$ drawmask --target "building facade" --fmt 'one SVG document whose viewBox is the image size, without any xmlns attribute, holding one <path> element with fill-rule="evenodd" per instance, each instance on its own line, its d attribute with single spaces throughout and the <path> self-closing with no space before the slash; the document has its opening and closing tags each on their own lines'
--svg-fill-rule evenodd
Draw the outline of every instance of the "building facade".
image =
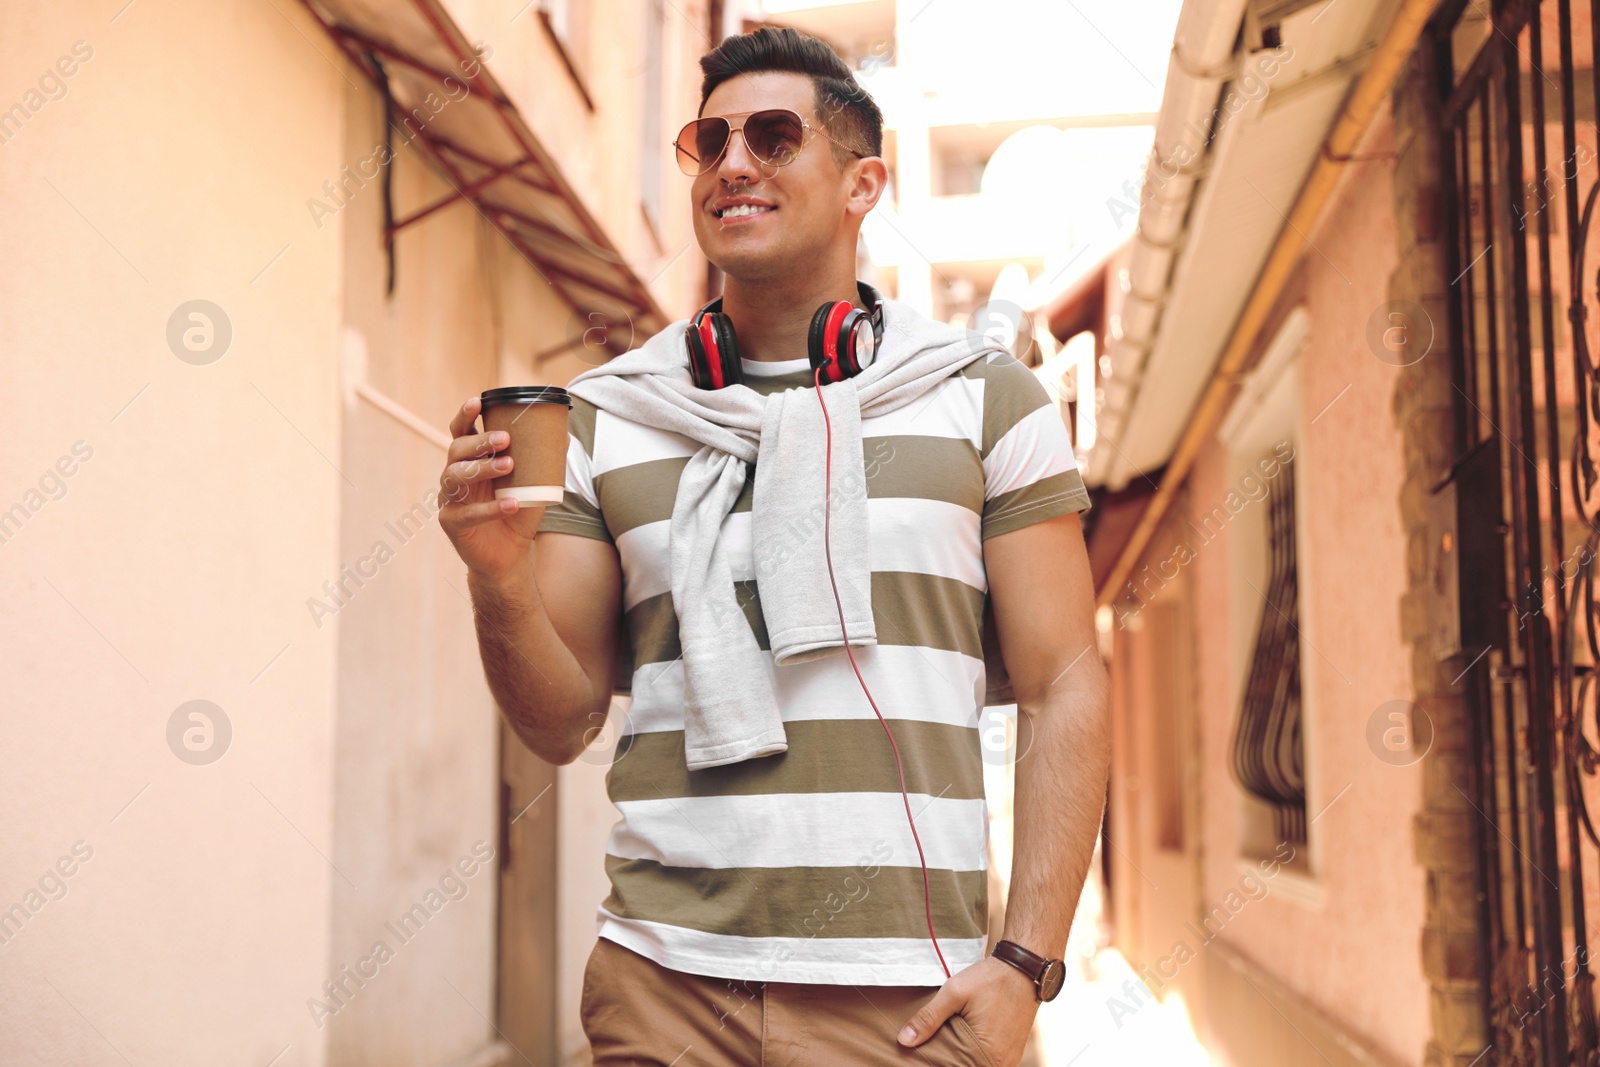
<svg viewBox="0 0 1600 1067">
<path fill-rule="evenodd" d="M 13 8 L 0 17 L 0 189 L 8 206 L 9 267 L 0 273 L 0 340 L 8 417 L 0 525 L 6 740 L 0 762 L 0 1061 L 19 1065 L 69 1062 L 474 1065 L 553 1060 L 574 1046 L 578 971 L 592 941 L 599 854 L 566 863 L 605 804 L 603 787 L 540 763 L 503 732 L 478 661 L 464 569 L 434 518 L 450 418 L 467 398 L 492 385 L 564 381 L 702 303 L 706 277 L 662 132 L 692 112 L 714 15 L 704 2 L 229 2 L 175 7 L 117 1 Z"/>
<path fill-rule="evenodd" d="M 1139 232 L 1166 241 L 1144 273 L 1136 243 L 1122 331 L 1110 330 L 1092 478 L 1110 504 L 1092 538 L 1116 689 L 1117 748 L 1109 815 L 1116 940 L 1144 970 L 1148 995 L 1183 997 L 1209 1047 L 1227 1063 L 1560 1064 L 1591 1062 L 1597 1051 L 1588 950 L 1596 914 L 1591 613 L 1594 372 L 1589 222 L 1598 182 L 1590 4 L 1444 4 L 1185 5 L 1177 50 L 1216 24 L 1235 65 L 1292 49 L 1295 58 L 1211 145 L 1181 196 L 1163 203 L 1163 123 L 1184 104 L 1173 83 L 1221 64 L 1173 61 Z M 1203 108 L 1220 119 L 1232 87 L 1225 73 Z"/>
</svg>

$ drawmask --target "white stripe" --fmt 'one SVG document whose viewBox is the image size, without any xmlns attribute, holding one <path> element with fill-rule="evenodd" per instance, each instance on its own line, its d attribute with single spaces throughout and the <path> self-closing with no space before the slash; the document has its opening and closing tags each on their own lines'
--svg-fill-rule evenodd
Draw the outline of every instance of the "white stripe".
<svg viewBox="0 0 1600 1067">
<path fill-rule="evenodd" d="M 876 645 L 853 650 L 855 659 L 885 719 L 918 721 L 976 728 L 985 686 L 984 662 L 956 651 L 900 645 Z M 876 719 L 843 652 L 822 659 L 774 667 L 770 652 L 763 653 L 770 672 L 775 670 L 775 695 L 783 721 Z M 631 698 L 623 733 L 683 730 L 684 670 L 681 659 L 673 662 L 645 664 L 634 672 Z"/>
<path fill-rule="evenodd" d="M 863 438 L 896 435 L 923 435 L 967 440 L 980 452 L 982 444 L 984 381 L 954 374 L 910 403 L 887 413 L 864 417 L 861 424 Z"/>
<path fill-rule="evenodd" d="M 750 867 L 851 867 L 879 841 L 888 841 L 894 866 L 918 866 L 918 857 L 901 794 L 860 792 L 687 797 L 624 801 L 616 805 L 622 816 L 608 839 L 607 853 L 623 859 L 646 859 L 670 866 L 726 869 Z M 911 792 L 909 800 L 928 869 L 962 871 L 986 870 L 986 814 L 984 798 L 956 799 Z"/>
<path fill-rule="evenodd" d="M 616 542 L 625 578 L 624 609 L 630 609 L 648 598 L 670 592 L 670 517 L 634 527 L 617 538 Z M 755 579 L 750 531 L 752 514 L 748 512 L 732 512 L 724 519 L 719 536 L 720 544 L 727 557 L 733 581 L 746 581 Z"/>
<path fill-rule="evenodd" d="M 569 444 L 566 462 L 565 489 L 577 495 L 592 507 L 599 508 L 590 473 L 590 460 L 581 443 L 576 437 L 569 436 Z"/>
<path fill-rule="evenodd" d="M 764 377 L 775 377 L 800 372 L 810 373 L 811 369 L 809 358 L 805 358 L 777 361 L 762 361 L 740 358 L 745 376 Z"/>
<path fill-rule="evenodd" d="M 1024 487 L 1044 478 L 1076 468 L 1076 461 L 1064 422 L 1054 405 L 1046 405 L 1037 409 L 1017 422 L 997 441 L 984 462 L 986 500 Z"/>
<path fill-rule="evenodd" d="M 967 507 L 947 501 L 912 497 L 869 498 L 869 564 L 872 571 L 900 571 L 934 575 L 959 580 L 980 591 L 987 590 L 986 573 L 983 563 L 979 515 Z"/>
<path fill-rule="evenodd" d="M 592 474 L 597 477 L 612 470 L 643 462 L 694 455 L 702 446 L 687 436 L 649 427 L 597 408 L 592 465 Z"/>
<path fill-rule="evenodd" d="M 619 535 L 615 540 L 624 577 L 623 610 L 630 610 L 647 599 L 670 591 L 670 519 L 664 519 L 634 527 Z M 726 536 L 727 526 L 725 521 L 723 531 Z"/>
<path fill-rule="evenodd" d="M 666 967 L 687 973 L 753 981 L 855 985 L 942 985 L 946 979 L 930 938 L 863 938 L 777 937 L 757 938 L 715 934 L 643 920 L 618 918 L 601 906 L 597 914 L 598 933 Z M 937 945 L 953 973 L 981 961 L 986 944 L 984 938 L 954 939 L 941 937 Z"/>
</svg>

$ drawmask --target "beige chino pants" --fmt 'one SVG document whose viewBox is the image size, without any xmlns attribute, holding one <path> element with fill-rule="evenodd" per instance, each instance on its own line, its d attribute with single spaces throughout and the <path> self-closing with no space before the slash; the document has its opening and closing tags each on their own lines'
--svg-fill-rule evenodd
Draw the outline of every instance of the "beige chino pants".
<svg viewBox="0 0 1600 1067">
<path fill-rule="evenodd" d="M 895 1035 L 908 1019 L 937 993 L 937 986 L 851 986 L 729 980 L 673 971 L 607 938 L 599 938 L 585 969 L 580 1006 L 581 1023 L 593 1049 L 595 1067 L 844 1067 L 890 1065 L 914 1067 L 995 1067 L 964 1017 L 952 1015 L 931 1038 L 913 1049 L 900 1045 Z"/>
</svg>

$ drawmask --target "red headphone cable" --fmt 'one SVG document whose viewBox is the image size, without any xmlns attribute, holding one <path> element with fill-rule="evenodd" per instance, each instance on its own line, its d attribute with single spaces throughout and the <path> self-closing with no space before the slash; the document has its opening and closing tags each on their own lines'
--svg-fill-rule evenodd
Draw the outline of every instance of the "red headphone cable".
<svg viewBox="0 0 1600 1067">
<path fill-rule="evenodd" d="M 855 660 L 850 645 L 840 598 L 832 565 L 829 531 L 829 518 L 831 510 L 831 425 L 822 396 L 820 377 L 823 368 L 819 367 L 814 372 L 814 383 L 824 419 L 826 436 L 825 471 L 824 547 L 830 583 L 841 623 L 841 632 L 847 656 L 864 693 L 888 736 L 895 756 L 900 785 L 908 821 L 917 849 L 924 882 L 925 910 L 929 934 L 947 979 L 952 976 L 937 942 L 931 912 L 931 891 L 925 858 L 910 807 L 903 766 L 894 736 L 871 694 Z"/>
</svg>

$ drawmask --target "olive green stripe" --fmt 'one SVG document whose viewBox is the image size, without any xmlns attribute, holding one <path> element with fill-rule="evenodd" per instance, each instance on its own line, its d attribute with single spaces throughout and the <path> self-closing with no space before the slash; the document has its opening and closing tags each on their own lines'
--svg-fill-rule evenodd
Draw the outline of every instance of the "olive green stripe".
<svg viewBox="0 0 1600 1067">
<path fill-rule="evenodd" d="M 589 458 L 593 459 L 597 410 L 593 404 L 574 395 L 570 395 L 571 407 L 568 414 L 568 433 L 578 440 Z"/>
<path fill-rule="evenodd" d="M 536 532 L 569 533 L 611 541 L 612 536 L 600 512 L 587 503 L 582 497 L 570 491 L 564 491 L 562 503 L 546 508 Z"/>
<path fill-rule="evenodd" d="M 634 663 L 636 671 L 649 665 L 676 661 L 682 654 L 676 614 L 671 592 L 667 591 L 641 601 L 626 612 L 629 642 L 634 652 Z M 761 649 L 770 651 L 770 643 L 759 605 L 755 581 L 735 581 L 735 597 Z"/>
<path fill-rule="evenodd" d="M 760 607 L 758 586 L 756 580 L 736 580 L 734 584 L 736 601 L 743 612 L 759 647 L 764 650 L 770 650 L 770 641 L 763 614 Z"/>
<path fill-rule="evenodd" d="M 725 869 L 669 867 L 649 860 L 624 859 L 607 854 L 606 867 L 613 889 L 602 906 L 621 918 L 662 923 L 712 934 L 743 937 L 908 938 L 927 937 L 922 869 L 918 866 L 881 866 L 881 860 L 865 855 L 859 867 L 809 867 Z M 939 938 L 962 939 L 984 937 L 988 907 L 986 871 L 927 870 L 935 933 Z"/>
<path fill-rule="evenodd" d="M 957 579 L 913 572 L 872 572 L 872 603 L 878 643 L 889 645 L 910 645 L 954 651 L 979 659 L 983 656 L 980 625 L 985 593 Z"/>
<path fill-rule="evenodd" d="M 641 601 L 626 611 L 630 643 L 634 654 L 635 672 L 645 669 L 651 664 L 675 662 L 681 655 L 676 615 L 670 590 Z"/>
<path fill-rule="evenodd" d="M 1090 507 L 1091 501 L 1079 470 L 1071 469 L 997 496 L 988 502 L 983 515 L 981 537 L 985 539 L 1068 513 L 1085 510 Z"/>
<path fill-rule="evenodd" d="M 943 501 L 965 507 L 980 514 L 983 507 L 983 472 L 978 455 L 970 439 L 908 434 L 863 438 L 868 499 L 909 498 Z"/>
<path fill-rule="evenodd" d="M 864 438 L 862 445 L 868 498 L 873 499 L 908 498 L 949 502 L 981 514 L 983 507 L 983 473 L 977 451 L 968 439 L 907 434 Z M 610 470 L 595 477 L 595 492 L 602 505 L 606 519 L 616 536 L 649 523 L 671 520 L 681 474 L 690 457 L 673 457 L 634 463 Z M 747 481 L 730 513 L 747 513 L 752 510 L 755 466 L 747 468 Z"/>
<path fill-rule="evenodd" d="M 618 536 L 642 525 L 671 518 L 681 473 L 691 457 L 681 456 L 633 463 L 610 470 L 595 477 L 595 497 L 601 501 L 608 521 Z"/>
<path fill-rule="evenodd" d="M 972 380 L 979 380 L 986 379 L 990 376 L 991 360 L 991 355 L 984 355 L 966 364 L 957 372 L 960 376 Z"/>
<path fill-rule="evenodd" d="M 981 358 L 963 368 L 960 373 L 966 378 L 984 381 L 982 458 L 987 459 L 998 441 L 1028 414 L 1051 403 L 1047 392 L 1031 371 L 1013 357 L 1004 356 L 993 359 Z"/>
<path fill-rule="evenodd" d="M 873 571 L 871 597 L 878 643 L 936 648 L 963 653 L 974 658 L 982 658 L 980 620 L 985 593 L 955 578 L 904 571 Z M 628 624 L 635 655 L 636 670 L 649 664 L 675 661 L 681 654 L 676 616 L 670 591 L 643 600 L 628 611 Z M 753 582 L 735 582 L 735 592 L 762 649 L 771 649 Z"/>
<path fill-rule="evenodd" d="M 630 734 L 619 744 L 609 781 L 612 802 L 684 797 L 863 792 L 899 794 L 900 784 L 892 749 L 882 724 L 873 716 L 863 720 L 801 720 L 784 723 L 788 750 L 777 755 L 689 772 L 687 768 L 683 730 Z M 888 723 L 901 753 L 907 792 L 951 799 L 975 799 L 985 797 L 977 727 L 897 719 Z"/>
<path fill-rule="evenodd" d="M 730 510 L 730 514 L 739 513 L 753 513 L 753 495 L 755 475 L 755 464 L 748 464 L 746 470 L 746 480 L 733 506 Z"/>
</svg>

